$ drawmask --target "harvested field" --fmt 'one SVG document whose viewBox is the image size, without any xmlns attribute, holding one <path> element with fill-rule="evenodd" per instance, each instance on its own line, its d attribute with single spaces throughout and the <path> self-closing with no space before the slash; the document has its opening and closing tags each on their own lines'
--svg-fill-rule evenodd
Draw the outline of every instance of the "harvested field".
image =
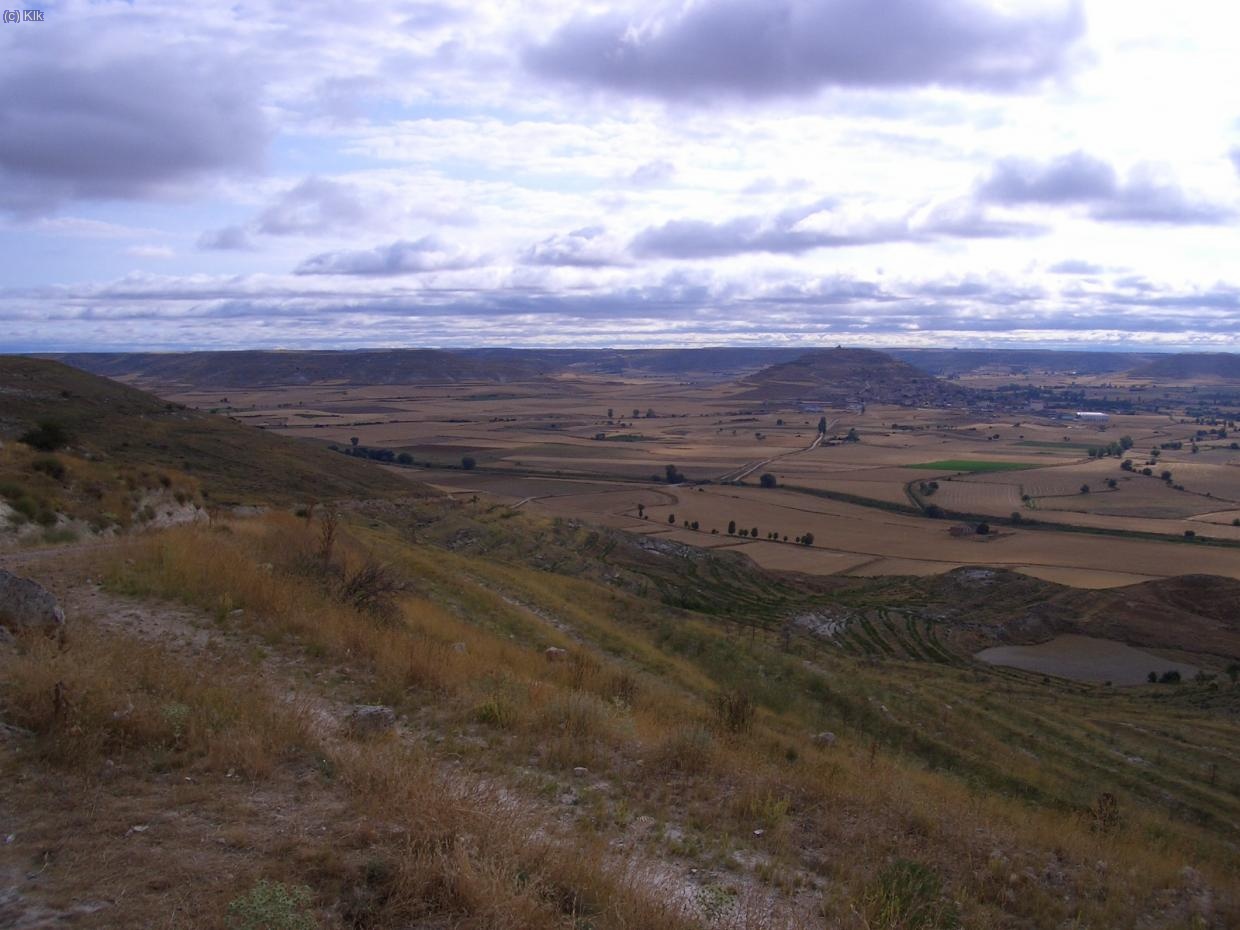
<svg viewBox="0 0 1240 930">
<path fill-rule="evenodd" d="M 1114 571 L 1082 569 L 1070 567 L 1044 566 L 1016 566 L 1015 570 L 1028 576 L 1077 588 L 1094 589 L 1121 587 L 1150 580 L 1153 576 Z"/>
<path fill-rule="evenodd" d="M 1041 644 L 992 647 L 977 653 L 975 657 L 984 662 L 1072 680 L 1128 686 L 1147 684 L 1149 672 L 1161 676 L 1164 672 L 1175 671 L 1184 679 L 1190 678 L 1199 671 L 1196 667 L 1172 661 L 1113 640 L 1065 634 Z"/>
</svg>

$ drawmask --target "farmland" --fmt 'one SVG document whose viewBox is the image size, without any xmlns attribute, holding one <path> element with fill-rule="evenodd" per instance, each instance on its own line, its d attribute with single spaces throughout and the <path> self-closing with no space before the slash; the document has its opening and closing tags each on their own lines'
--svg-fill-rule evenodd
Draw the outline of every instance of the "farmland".
<svg viewBox="0 0 1240 930">
<path fill-rule="evenodd" d="M 332 384 L 171 392 L 169 400 L 230 415 L 238 421 L 347 454 L 382 449 L 389 471 L 465 499 L 482 499 L 699 546 L 736 550 L 763 567 L 820 575 L 936 574 L 972 564 L 998 565 L 1083 587 L 1118 585 L 1194 570 L 1240 577 L 1240 526 L 1230 512 L 1240 510 L 1240 454 L 1229 441 L 1197 439 L 1198 425 L 1185 413 L 1119 415 L 1102 424 L 1030 411 L 1003 413 L 972 406 L 847 405 L 755 400 L 750 383 L 646 374 L 618 377 L 589 373 L 569 373 L 494 384 L 481 381 L 403 385 Z M 952 536 L 947 530 L 960 521 L 989 523 L 989 533 Z"/>
</svg>

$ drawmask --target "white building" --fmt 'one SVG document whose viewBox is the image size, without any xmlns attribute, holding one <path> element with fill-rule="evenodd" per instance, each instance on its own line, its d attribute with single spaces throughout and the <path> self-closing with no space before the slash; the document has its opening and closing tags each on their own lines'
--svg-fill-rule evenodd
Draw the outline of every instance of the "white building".
<svg viewBox="0 0 1240 930">
<path fill-rule="evenodd" d="M 1076 411 L 1076 418 L 1085 421 L 1104 424 L 1109 422 L 1109 414 L 1103 412 L 1081 411 Z"/>
</svg>

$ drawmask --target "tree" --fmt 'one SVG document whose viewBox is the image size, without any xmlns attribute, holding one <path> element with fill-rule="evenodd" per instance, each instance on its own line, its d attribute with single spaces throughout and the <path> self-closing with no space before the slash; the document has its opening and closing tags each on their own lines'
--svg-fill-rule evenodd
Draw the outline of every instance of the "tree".
<svg viewBox="0 0 1240 930">
<path fill-rule="evenodd" d="M 777 477 L 770 473 L 765 473 L 760 476 L 759 483 L 762 488 L 773 488 L 777 486 Z"/>
<path fill-rule="evenodd" d="M 727 531 L 729 535 L 734 535 L 736 532 L 736 524 L 735 520 L 729 520 Z"/>
<path fill-rule="evenodd" d="M 350 439 L 350 443 L 352 447 L 356 448 L 359 444 L 359 437 L 353 435 Z"/>
<path fill-rule="evenodd" d="M 825 416 L 821 416 L 817 428 L 817 432 L 822 435 L 825 435 L 827 431 L 827 421 Z"/>
<path fill-rule="evenodd" d="M 845 442 L 860 442 L 860 436 L 855 428 L 850 428 L 850 429 L 845 438 Z"/>
<path fill-rule="evenodd" d="M 638 514 L 639 517 L 644 517 L 644 509 L 645 511 L 644 503 L 639 502 L 637 506 Z"/>
<path fill-rule="evenodd" d="M 673 513 L 668 515 L 668 523 L 674 525 L 675 523 L 675 514 Z"/>
<path fill-rule="evenodd" d="M 461 467 L 465 470 L 471 470 L 475 468 L 476 464 L 476 460 L 470 456 L 464 456 L 461 460 Z"/>
<path fill-rule="evenodd" d="M 18 441 L 23 443 L 37 450 L 45 452 L 53 452 L 68 444 L 70 438 L 67 430 L 59 423 L 53 420 L 42 420 L 37 423 L 36 427 L 27 431 L 18 437 Z"/>
<path fill-rule="evenodd" d="M 759 534 L 758 527 L 754 527 L 749 531 L 752 538 L 757 538 Z"/>
<path fill-rule="evenodd" d="M 1234 686 L 1240 678 L 1240 663 L 1233 662 L 1226 667 L 1226 673 Z"/>
<path fill-rule="evenodd" d="M 412 456 L 406 452 L 401 452 L 396 457 L 396 463 L 403 465 L 412 465 L 414 461 Z"/>
<path fill-rule="evenodd" d="M 1090 493 L 1090 486 L 1087 484 L 1082 484 L 1080 488 L 1080 494 L 1086 494 Z"/>
<path fill-rule="evenodd" d="M 614 418 L 613 413 L 613 408 L 608 408 L 607 413 L 607 418 L 610 420 Z"/>
<path fill-rule="evenodd" d="M 814 536 L 812 532 L 804 534 L 801 538 L 802 544 L 808 546 L 812 546 L 814 540 Z"/>
<path fill-rule="evenodd" d="M 1168 670 L 1159 677 L 1159 682 L 1167 684 L 1178 684 L 1181 680 L 1181 675 L 1179 671 L 1175 670 Z"/>
<path fill-rule="evenodd" d="M 680 473 L 675 465 L 668 464 L 665 468 L 666 481 L 670 484 L 676 484 L 684 481 L 684 475 Z"/>
<path fill-rule="evenodd" d="M 987 522 L 982 522 L 977 525 L 975 530 L 977 535 L 988 535 L 991 530 Z"/>
</svg>

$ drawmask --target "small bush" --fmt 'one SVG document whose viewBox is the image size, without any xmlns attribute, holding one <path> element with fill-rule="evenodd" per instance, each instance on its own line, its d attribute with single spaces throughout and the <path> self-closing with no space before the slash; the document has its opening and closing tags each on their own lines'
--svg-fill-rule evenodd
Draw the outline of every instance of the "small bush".
<svg viewBox="0 0 1240 930">
<path fill-rule="evenodd" d="M 233 900 L 228 907 L 229 927 L 233 930 L 315 930 L 319 925 L 310 910 L 311 902 L 311 893 L 309 888 L 299 885 L 292 886 L 261 879 L 248 893 Z"/>
<path fill-rule="evenodd" d="M 33 428 L 18 436 L 19 441 L 41 452 L 53 452 L 67 445 L 70 440 L 68 432 L 61 424 L 52 420 L 45 420 L 40 422 Z"/>
<path fill-rule="evenodd" d="M 715 742 L 710 730 L 697 724 L 676 731 L 662 741 L 655 750 L 654 759 L 658 770 L 679 772 L 685 774 L 697 774 L 703 772 L 710 766 L 715 754 Z"/>
<path fill-rule="evenodd" d="M 401 590 L 401 584 L 388 567 L 373 561 L 368 561 L 355 571 L 346 574 L 339 585 L 338 596 L 342 602 L 383 620 L 392 620 L 397 614 L 396 596 Z"/>
<path fill-rule="evenodd" d="M 720 727 L 730 733 L 741 734 L 749 731 L 752 726 L 756 708 L 751 696 L 745 691 L 737 690 L 716 695 L 714 707 L 716 720 Z"/>
<path fill-rule="evenodd" d="M 64 481 L 68 473 L 66 466 L 56 457 L 48 455 L 35 458 L 31 463 L 30 467 L 32 471 L 44 474 L 56 481 L 60 482 Z"/>
</svg>

